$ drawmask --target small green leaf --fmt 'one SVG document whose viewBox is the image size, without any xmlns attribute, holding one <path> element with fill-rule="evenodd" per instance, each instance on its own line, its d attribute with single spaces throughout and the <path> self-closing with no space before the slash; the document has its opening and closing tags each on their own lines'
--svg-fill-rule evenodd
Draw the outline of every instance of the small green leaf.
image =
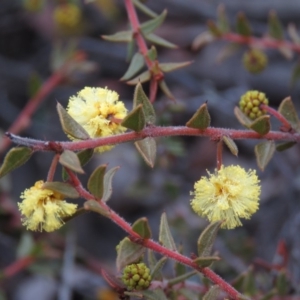
<svg viewBox="0 0 300 300">
<path fill-rule="evenodd" d="M 207 293 L 203 296 L 203 300 L 214 300 L 218 299 L 218 297 L 220 293 L 221 290 L 220 289 L 218 285 L 215 285 L 211 287 Z"/>
<path fill-rule="evenodd" d="M 269 132 L 271 128 L 270 120 L 270 116 L 268 115 L 265 115 L 261 116 L 256 119 L 251 123 L 250 128 L 258 133 L 263 136 Z"/>
<path fill-rule="evenodd" d="M 166 215 L 166 213 L 164 212 L 161 217 L 159 231 L 159 240 L 160 244 L 173 251 L 177 251 L 176 246 L 171 233 L 168 223 Z"/>
<path fill-rule="evenodd" d="M 147 96 L 143 90 L 141 83 L 138 83 L 135 89 L 133 103 L 134 108 L 141 104 L 143 109 L 144 114 L 146 123 L 149 124 L 154 124 L 155 122 L 155 112 L 152 104 L 149 100 Z"/>
<path fill-rule="evenodd" d="M 136 244 L 132 242 L 126 237 L 119 243 L 118 247 L 116 264 L 117 268 L 119 271 L 123 269 L 126 265 L 137 262 L 140 258 L 144 255 L 145 249 L 142 245 Z"/>
<path fill-rule="evenodd" d="M 88 211 L 92 211 L 102 215 L 106 217 L 110 217 L 110 211 L 104 208 L 96 201 L 91 199 L 91 200 L 86 201 L 84 204 L 84 209 Z"/>
<path fill-rule="evenodd" d="M 75 154 L 77 155 L 80 162 L 81 166 L 83 166 L 87 163 L 89 162 L 89 161 L 92 157 L 94 153 L 94 150 L 92 149 L 85 149 Z M 63 166 L 62 174 L 62 178 L 64 181 L 68 180 L 69 177 L 67 173 L 65 168 Z"/>
<path fill-rule="evenodd" d="M 191 61 L 186 61 L 188 62 L 174 63 L 161 63 L 159 64 L 159 68 L 164 72 L 166 73 L 174 71 L 185 67 L 190 65 L 193 62 Z"/>
<path fill-rule="evenodd" d="M 134 0 L 132 1 L 137 8 L 141 11 L 148 16 L 152 18 L 154 18 L 158 16 L 157 13 L 156 13 L 150 9 L 139 0 Z"/>
<path fill-rule="evenodd" d="M 145 35 L 145 39 L 151 42 L 160 46 L 173 49 L 177 48 L 177 45 L 174 44 L 156 35 L 152 33 Z"/>
<path fill-rule="evenodd" d="M 174 100 L 175 98 L 168 87 L 165 81 L 164 80 L 160 80 L 162 81 L 159 81 L 159 86 L 160 88 L 163 92 L 169 99 Z"/>
<path fill-rule="evenodd" d="M 134 108 L 123 120 L 121 124 L 122 126 L 133 130 L 137 132 L 141 131 L 145 126 L 146 125 L 145 116 L 143 110 L 143 106 L 144 105 L 140 104 Z"/>
<path fill-rule="evenodd" d="M 57 109 L 62 128 L 64 132 L 68 135 L 70 135 L 75 138 L 83 140 L 91 138 L 89 136 L 89 135 L 83 127 L 72 118 L 62 106 L 60 103 L 57 103 Z"/>
<path fill-rule="evenodd" d="M 102 199 L 102 201 L 107 202 L 110 198 L 113 190 L 112 189 L 112 180 L 116 172 L 119 168 L 120 167 L 115 167 L 106 172 L 105 176 L 104 174 L 104 179 L 103 183 L 104 189 Z"/>
<path fill-rule="evenodd" d="M 127 62 L 130 62 L 132 59 L 135 52 L 135 40 L 133 40 L 127 43 L 126 63 Z"/>
<path fill-rule="evenodd" d="M 222 136 L 222 139 L 223 141 L 229 149 L 232 154 L 236 156 L 238 156 L 238 148 L 235 142 L 230 137 L 226 136 Z"/>
<path fill-rule="evenodd" d="M 141 238 L 146 239 L 152 238 L 151 237 L 151 230 L 148 221 L 148 219 L 144 217 L 141 218 L 137 220 L 136 220 L 132 226 L 132 230 L 139 234 Z"/>
<path fill-rule="evenodd" d="M 218 27 L 221 31 L 222 33 L 226 33 L 230 31 L 230 27 L 228 17 L 226 13 L 225 6 L 222 4 L 220 4 L 217 9 L 217 13 Z"/>
<path fill-rule="evenodd" d="M 68 183 L 56 182 L 45 182 L 42 187 L 44 189 L 48 189 L 59 193 L 63 195 L 68 198 L 72 198 L 74 199 L 79 197 L 79 193 L 77 191 L 73 186 Z"/>
<path fill-rule="evenodd" d="M 154 251 L 150 249 L 148 249 L 148 259 L 149 267 L 151 271 L 152 272 L 155 267 L 157 263 L 157 259 L 156 259 Z"/>
<path fill-rule="evenodd" d="M 259 168 L 263 171 L 273 156 L 275 151 L 275 145 L 274 141 L 265 141 L 261 143 L 260 143 L 255 146 L 255 152 L 257 163 Z"/>
<path fill-rule="evenodd" d="M 294 130 L 299 131 L 300 129 L 300 124 L 297 112 L 291 99 L 291 97 L 286 97 L 280 104 L 279 108 L 278 109 L 279 113 L 284 116 L 286 120 L 288 120 Z"/>
<path fill-rule="evenodd" d="M 151 73 L 148 69 L 147 71 L 145 71 L 139 75 L 129 81 L 127 81 L 127 84 L 132 85 L 137 85 L 139 83 L 143 83 L 149 81 L 151 78 Z"/>
<path fill-rule="evenodd" d="M 151 271 L 151 277 L 153 281 L 153 279 L 156 280 L 162 280 L 163 276 L 161 270 L 165 264 L 168 259 L 167 257 L 162 257 L 155 265 Z"/>
<path fill-rule="evenodd" d="M 149 290 L 139 291 L 138 293 L 142 295 L 143 295 L 144 298 L 148 300 L 168 300 L 168 299 L 165 294 L 163 290 L 159 288 L 154 290 Z"/>
<path fill-rule="evenodd" d="M 3 163 L 0 168 L 0 178 L 4 176 L 15 169 L 19 167 L 29 160 L 29 159 L 33 153 L 33 150 L 27 147 L 15 147 L 10 150 L 6 155 L 4 159 Z"/>
<path fill-rule="evenodd" d="M 151 61 L 155 61 L 157 58 L 157 51 L 155 47 L 155 46 L 152 45 L 150 49 L 148 50 L 147 55 L 147 56 Z"/>
<path fill-rule="evenodd" d="M 271 11 L 269 15 L 268 24 L 268 32 L 271 37 L 278 40 L 282 40 L 284 37 L 282 24 L 281 23 L 277 16 L 276 12 L 275 11 Z"/>
<path fill-rule="evenodd" d="M 237 106 L 234 109 L 234 113 L 239 122 L 244 126 L 248 128 L 249 128 L 252 122 Z"/>
<path fill-rule="evenodd" d="M 208 267 L 213 263 L 220 260 L 220 257 L 216 256 L 208 256 L 204 257 L 199 257 L 196 259 L 192 261 L 195 262 L 199 267 L 203 268 Z"/>
<path fill-rule="evenodd" d="M 133 32 L 130 30 L 126 31 L 121 31 L 111 35 L 102 35 L 102 38 L 105 40 L 113 42 L 128 42 L 132 41 L 133 37 Z"/>
<path fill-rule="evenodd" d="M 240 12 L 239 14 L 238 12 L 236 23 L 236 29 L 238 34 L 245 36 L 251 36 L 251 32 L 252 33 L 250 25 L 247 19 L 247 18 L 244 13 Z"/>
<path fill-rule="evenodd" d="M 124 81 L 128 80 L 135 75 L 143 68 L 144 64 L 145 64 L 143 55 L 138 52 L 133 56 L 133 57 L 128 68 L 126 72 L 120 80 Z"/>
<path fill-rule="evenodd" d="M 153 168 L 154 166 L 156 155 L 156 144 L 155 139 L 151 137 L 148 137 L 134 143 L 137 149 L 143 158 L 147 165 Z"/>
<path fill-rule="evenodd" d="M 221 30 L 216 24 L 213 20 L 208 20 L 207 23 L 206 22 L 209 32 L 212 36 L 217 38 L 222 36 L 222 32 Z"/>
<path fill-rule="evenodd" d="M 220 221 L 212 223 L 205 228 L 198 239 L 197 244 L 198 251 L 198 255 L 201 257 L 207 257 L 211 256 L 211 252 L 212 250 L 213 244 L 217 235 L 217 233 L 223 221 Z"/>
<path fill-rule="evenodd" d="M 42 85 L 42 80 L 40 76 L 35 72 L 31 74 L 29 78 L 29 84 L 28 86 L 29 96 L 32 97 L 38 92 Z"/>
<path fill-rule="evenodd" d="M 279 152 L 285 151 L 286 150 L 297 144 L 297 142 L 285 142 L 283 143 L 277 144 L 276 146 L 276 150 Z"/>
<path fill-rule="evenodd" d="M 101 165 L 95 169 L 89 178 L 87 186 L 89 191 L 93 194 L 96 198 L 101 199 L 103 195 L 104 185 L 103 187 L 104 181 L 104 177 L 107 165 Z"/>
<path fill-rule="evenodd" d="M 162 24 L 165 19 L 167 15 L 167 11 L 165 9 L 161 14 L 154 18 L 148 21 L 141 24 L 140 29 L 141 29 L 143 34 L 146 35 L 152 32 L 156 29 Z"/>
<path fill-rule="evenodd" d="M 207 104 L 205 103 L 200 106 L 200 107 L 192 117 L 186 124 L 187 127 L 194 128 L 202 130 L 207 129 L 205 128 L 209 127 L 211 119 L 207 108 Z"/>
<path fill-rule="evenodd" d="M 187 273 L 186 273 L 171 279 L 168 281 L 168 285 L 170 286 L 183 282 L 189 278 L 197 274 L 197 271 L 191 271 Z"/>
<path fill-rule="evenodd" d="M 84 171 L 81 167 L 81 165 L 78 156 L 73 152 L 69 150 L 64 150 L 62 154 L 60 156 L 59 161 L 64 167 L 68 168 L 73 171 L 78 173 L 83 174 L 84 172 Z"/>
</svg>

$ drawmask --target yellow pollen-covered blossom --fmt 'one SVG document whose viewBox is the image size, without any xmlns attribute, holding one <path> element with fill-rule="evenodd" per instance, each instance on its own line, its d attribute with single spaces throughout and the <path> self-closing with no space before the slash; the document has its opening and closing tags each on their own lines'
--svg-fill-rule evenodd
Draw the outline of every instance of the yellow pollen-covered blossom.
<svg viewBox="0 0 300 300">
<path fill-rule="evenodd" d="M 242 225 L 240 218 L 250 219 L 248 218 L 257 211 L 259 206 L 259 199 L 261 190 L 258 177 L 255 170 L 251 170 L 247 171 L 241 167 L 232 165 L 227 167 L 222 166 L 220 170 L 216 170 L 214 174 L 208 173 L 209 177 L 201 177 L 201 179 L 195 183 L 194 187 L 195 191 L 190 193 L 194 197 L 191 201 L 191 205 L 194 211 L 199 215 L 205 217 L 211 222 L 223 220 L 222 228 L 231 229 Z"/>
<path fill-rule="evenodd" d="M 119 124 L 122 119 L 127 115 L 127 111 L 122 101 L 119 101 L 119 95 L 114 91 L 109 90 L 106 88 L 98 88 L 86 87 L 78 93 L 77 96 L 72 96 L 69 101 L 67 111 L 71 117 L 79 123 L 87 132 L 90 136 L 92 138 L 104 137 L 114 135 L 125 132 L 127 129 Z M 110 145 L 98 147 L 95 150 L 99 152 L 103 152 L 114 148 Z M 69 136 L 69 138 L 75 140 L 73 137 Z"/>
<path fill-rule="evenodd" d="M 44 183 L 42 180 L 36 182 L 35 185 L 28 189 L 23 192 L 20 197 L 24 201 L 18 203 L 19 209 L 23 217 L 22 220 L 23 225 L 29 230 L 36 231 L 40 231 L 44 230 L 50 232 L 55 230 L 61 227 L 64 223 L 62 218 L 73 215 L 76 211 L 77 206 L 76 204 L 68 203 L 64 200 L 63 201 L 64 196 L 57 192 L 47 189 L 42 189 Z"/>
</svg>

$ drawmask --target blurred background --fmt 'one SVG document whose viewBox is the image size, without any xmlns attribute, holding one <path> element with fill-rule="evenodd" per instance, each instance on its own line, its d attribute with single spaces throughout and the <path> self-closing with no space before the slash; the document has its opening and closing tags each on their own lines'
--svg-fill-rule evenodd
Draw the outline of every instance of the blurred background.
<svg viewBox="0 0 300 300">
<path fill-rule="evenodd" d="M 118 92 L 129 111 L 132 107 L 133 87 L 119 80 L 128 68 L 126 43 L 114 43 L 103 40 L 100 35 L 108 35 L 129 28 L 124 2 L 120 0 L 109 1 L 105 0 L 84 1 L 0 0 L 0 146 L 5 140 L 3 134 L 11 126 L 35 92 L 74 54 L 75 62 L 67 77 L 54 86 L 45 97 L 21 135 L 42 140 L 68 140 L 61 128 L 56 110 L 57 101 L 66 107 L 69 98 L 86 86 L 105 87 Z M 276 50 L 266 49 L 269 62 L 267 68 L 259 74 L 253 75 L 243 68 L 242 57 L 248 47 L 242 46 L 229 56 L 228 42 L 216 41 L 197 50 L 192 50 L 193 39 L 206 30 L 207 19 L 216 19 L 218 5 L 224 4 L 230 24 L 234 27 L 237 12 L 243 11 L 250 21 L 254 35 L 262 36 L 266 33 L 268 14 L 274 9 L 285 27 L 292 23 L 299 27 L 300 2 L 296 0 L 267 0 L 263 1 L 169 0 L 160 1 L 148 0 L 145 4 L 158 14 L 167 8 L 168 14 L 165 22 L 155 33 L 179 46 L 176 50 L 157 47 L 159 62 L 171 62 L 194 61 L 190 66 L 166 75 L 165 79 L 176 100 L 172 101 L 159 91 L 155 105 L 159 125 L 184 125 L 200 105 L 207 101 L 212 120 L 211 126 L 243 129 L 232 112 L 242 94 L 251 89 L 256 89 L 266 93 L 272 107 L 277 108 L 283 98 L 290 95 L 299 112 L 299 85 L 291 85 L 292 72 L 298 60 L 297 54 L 288 59 Z M 66 224 L 60 231 L 49 234 L 26 232 L 21 225 L 17 207 L 21 192 L 33 185 L 38 180 L 45 180 L 52 158 L 52 153 L 35 153 L 29 162 L 0 180 L 0 267 L 4 268 L 12 264 L 33 242 L 49 246 L 50 258 L 38 260 L 28 268 L 7 279 L 2 280 L 0 284 L 3 299 L 111 299 L 117 299 L 100 275 L 88 264 L 86 258 L 95 260 L 114 274 L 115 270 L 116 246 L 125 235 L 116 225 L 103 217 L 91 213 L 80 216 Z M 99 164 L 108 163 L 110 168 L 120 166 L 113 183 L 113 194 L 109 204 L 128 221 L 132 223 L 139 217 L 148 216 L 155 240 L 157 239 L 160 215 L 166 211 L 176 243 L 182 244 L 186 255 L 196 251 L 196 239 L 208 223 L 194 214 L 190 208 L 190 193 L 196 180 L 216 167 L 216 143 L 206 138 L 184 137 L 158 138 L 158 150 L 155 168 L 149 169 L 131 143 L 119 145 L 107 153 L 96 155 L 86 167 L 86 174 L 80 177 L 83 183 L 87 183 L 88 176 Z M 238 164 L 244 167 L 257 169 L 262 185 L 260 210 L 248 221 L 244 221 L 244 226 L 233 230 L 221 230 L 216 241 L 215 249 L 223 259 L 213 268 L 229 281 L 252 265 L 267 286 L 271 286 L 272 277 L 266 277 L 266 271 L 262 265 L 278 263 L 277 247 L 283 240 L 288 252 L 288 270 L 291 280 L 290 293 L 299 295 L 300 265 L 300 158 L 298 145 L 282 153 L 276 153 L 264 172 L 258 170 L 253 149 L 259 141 L 237 141 L 239 153 L 237 158 L 224 148 L 223 164 Z M 138 12 L 141 22 L 149 19 L 145 14 Z M 278 131 L 279 123 L 272 120 L 273 129 Z M 167 276 L 173 277 L 171 265 L 166 271 Z M 1 163 L 8 148 L 0 153 Z M 62 178 L 58 169 L 56 180 Z M 148 84 L 143 86 L 148 93 Z"/>
</svg>

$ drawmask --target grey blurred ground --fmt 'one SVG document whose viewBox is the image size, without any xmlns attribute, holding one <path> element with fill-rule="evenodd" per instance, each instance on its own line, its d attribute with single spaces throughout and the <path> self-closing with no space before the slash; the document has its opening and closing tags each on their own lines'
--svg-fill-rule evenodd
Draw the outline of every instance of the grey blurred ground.
<svg viewBox="0 0 300 300">
<path fill-rule="evenodd" d="M 235 0 L 221 1 L 168 0 L 162 1 L 148 0 L 148 6 L 159 13 L 166 7 L 169 14 L 165 23 L 157 33 L 180 46 L 177 50 L 158 49 L 160 62 L 194 60 L 193 64 L 189 67 L 167 75 L 166 80 L 176 99 L 175 105 L 160 93 L 155 107 L 162 113 L 160 121 L 163 125 L 183 125 L 203 102 L 207 101 L 212 118 L 212 125 L 230 128 L 241 128 L 233 114 L 233 109 L 241 95 L 249 89 L 259 89 L 267 94 L 271 106 L 276 107 L 284 97 L 290 95 L 299 110 L 299 86 L 291 88 L 290 79 L 292 69 L 298 57 L 288 61 L 275 50 L 268 50 L 270 65 L 262 74 L 255 76 L 246 72 L 241 65 L 242 50 L 222 63 L 216 62 L 216 58 L 226 43 L 217 41 L 198 52 L 191 51 L 192 40 L 205 29 L 206 19 L 215 19 L 217 7 L 220 3 L 224 3 L 232 25 L 237 12 L 244 11 L 251 23 L 255 34 L 261 35 L 265 32 L 268 12 L 272 9 L 276 10 L 284 25 L 292 22 L 299 27 L 300 4 L 299 0 L 275 1 L 239 1 Z M 120 145 L 110 152 L 97 157 L 87 166 L 87 175 L 99 164 L 109 163 L 109 167 L 122 166 L 114 181 L 114 192 L 109 204 L 130 222 L 147 215 L 156 239 L 161 212 L 166 211 L 175 233 L 175 240 L 184 244 L 185 254 L 196 252 L 196 240 L 207 223 L 190 212 L 189 201 L 193 183 L 209 170 L 215 169 L 215 144 L 211 140 L 194 138 L 158 139 L 158 155 L 156 167 L 152 170 L 145 165 L 132 144 Z M 244 222 L 245 226 L 228 232 L 221 232 L 215 248 L 226 261 L 220 268 L 222 275 L 231 279 L 239 272 L 245 271 L 255 258 L 261 258 L 270 263 L 275 259 L 276 246 L 281 238 L 286 241 L 290 255 L 290 271 L 294 281 L 294 288 L 299 290 L 300 270 L 300 203 L 299 199 L 300 185 L 300 164 L 299 145 L 281 153 L 277 153 L 264 172 L 258 171 L 262 184 L 261 208 L 251 220 Z M 28 79 L 33 72 L 37 72 L 44 80 L 51 74 L 49 63 L 52 48 L 56 39 L 51 22 L 51 1 L 47 12 L 42 15 L 25 13 L 18 2 L 10 0 L 1 0 L 0 9 L 0 130 L 4 132 L 17 116 L 28 99 Z M 91 4 L 86 5 L 83 10 L 85 18 L 85 33 L 78 37 L 79 48 L 85 51 L 90 59 L 98 64 L 98 70 L 87 76 L 59 86 L 47 98 L 34 116 L 31 125 L 22 135 L 45 140 L 66 140 L 60 128 L 55 108 L 56 100 L 66 106 L 69 97 L 85 86 L 106 86 L 117 91 L 130 110 L 133 88 L 117 80 L 126 72 L 126 46 L 102 41 L 99 36 L 127 28 L 126 17 L 122 1 L 115 1 L 119 14 L 113 19 L 108 18 Z M 69 225 L 76 237 L 68 245 L 72 248 L 77 244 L 112 269 L 116 244 L 124 237 L 124 233 L 109 221 L 97 215 L 89 214 L 78 218 Z M 53 276 L 43 277 L 27 273 L 19 275 L 4 285 L 10 299 L 32 300 L 31 288 L 35 286 L 36 290 L 34 294 L 37 299 L 53 299 L 63 279 Z M 18 202 L 21 191 L 30 186 L 37 180 L 45 179 L 52 155 L 48 153 L 37 153 L 26 165 L 9 175 L 5 182 L 1 180 L 13 201 Z M 105 283 L 80 265 L 73 264 L 74 271 L 67 273 L 67 284 L 78 293 L 73 299 L 93 299 L 94 291 Z M 5 267 L 14 260 L 16 247 L 21 234 L 19 230 L 9 228 L 9 216 L 4 212 L 0 220 L 0 266 Z M 247 168 L 257 168 L 253 148 L 257 141 L 238 141 L 239 157 L 234 157 L 225 149 L 224 164 L 239 164 Z M 179 149 L 183 156 L 173 154 Z M 47 233 L 37 237 L 47 239 Z M 81 177 L 86 183 L 86 175 Z M 279 127 L 275 121 L 274 129 Z"/>
</svg>

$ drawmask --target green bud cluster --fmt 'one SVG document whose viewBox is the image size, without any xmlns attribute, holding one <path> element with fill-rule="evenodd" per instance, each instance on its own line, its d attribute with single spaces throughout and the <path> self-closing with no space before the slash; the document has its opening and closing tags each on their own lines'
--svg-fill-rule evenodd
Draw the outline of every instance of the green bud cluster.
<svg viewBox="0 0 300 300">
<path fill-rule="evenodd" d="M 250 49 L 243 55 L 243 59 L 242 59 L 245 69 L 250 72 L 256 74 L 262 72 L 266 67 L 268 63 L 268 59 L 265 53 L 262 51 L 258 49 Z"/>
<path fill-rule="evenodd" d="M 268 99 L 267 99 L 265 94 L 261 92 L 255 90 L 251 90 L 242 95 L 239 104 L 239 106 L 242 112 L 251 119 L 254 120 L 262 115 L 266 113 L 266 111 L 260 108 L 260 105 L 263 104 L 268 105 Z"/>
<path fill-rule="evenodd" d="M 143 263 L 135 263 L 126 266 L 123 271 L 122 280 L 124 284 L 125 284 L 128 290 L 143 290 L 148 288 L 150 284 L 151 280 L 150 269 Z"/>
</svg>

